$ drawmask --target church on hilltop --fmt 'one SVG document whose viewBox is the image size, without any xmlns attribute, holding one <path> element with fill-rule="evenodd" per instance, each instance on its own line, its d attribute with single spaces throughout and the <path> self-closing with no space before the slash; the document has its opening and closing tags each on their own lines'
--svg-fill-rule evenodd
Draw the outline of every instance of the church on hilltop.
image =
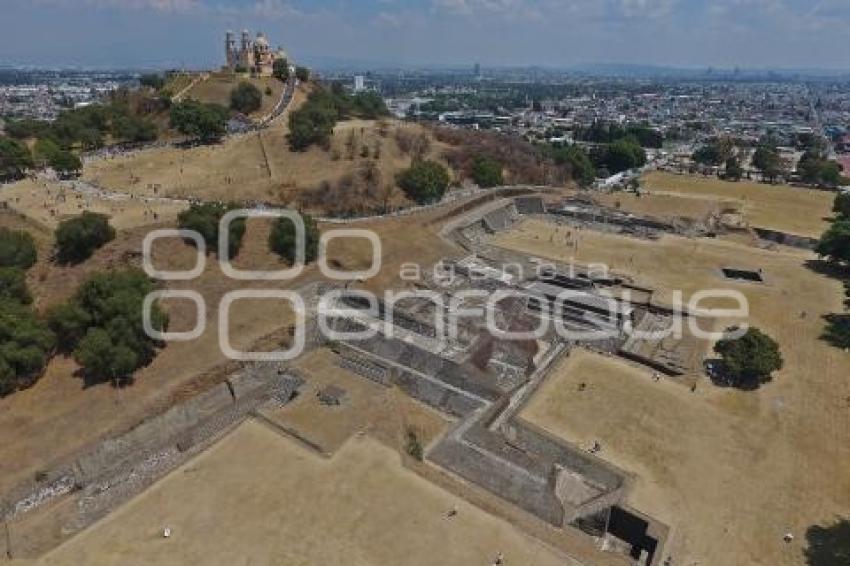
<svg viewBox="0 0 850 566">
<path fill-rule="evenodd" d="M 248 30 L 242 30 L 239 45 L 237 46 L 235 34 L 231 31 L 227 31 L 225 40 L 226 62 L 226 68 L 231 71 L 239 70 L 253 73 L 260 76 L 272 76 L 274 62 L 280 59 L 287 60 L 287 55 L 281 47 L 273 51 L 266 37 L 262 32 L 258 32 L 256 37 L 253 41 Z"/>
</svg>

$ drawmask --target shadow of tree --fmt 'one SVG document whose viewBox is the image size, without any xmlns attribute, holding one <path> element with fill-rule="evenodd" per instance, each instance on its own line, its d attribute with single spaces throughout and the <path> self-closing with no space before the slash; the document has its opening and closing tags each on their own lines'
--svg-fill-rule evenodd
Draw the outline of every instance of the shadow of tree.
<svg viewBox="0 0 850 566">
<path fill-rule="evenodd" d="M 772 380 L 771 376 L 762 381 L 756 378 L 750 379 L 736 379 L 727 372 L 722 359 L 716 358 L 705 360 L 705 371 L 712 382 L 715 386 L 725 388 L 734 388 L 743 391 L 755 391 L 762 385 Z"/>
<path fill-rule="evenodd" d="M 843 281 L 850 279 L 850 267 L 844 266 L 840 264 L 822 259 L 809 259 L 804 262 L 805 267 L 814 272 L 819 274 L 828 276 Z"/>
<path fill-rule="evenodd" d="M 822 317 L 827 322 L 827 326 L 820 338 L 836 348 L 846 349 L 850 347 L 850 314 L 838 315 L 840 314 L 829 314 Z"/>
<path fill-rule="evenodd" d="M 850 519 L 844 518 L 838 518 L 834 524 L 827 526 L 814 525 L 809 527 L 806 532 L 807 547 L 804 551 L 806 562 L 809 566 L 850 566 Z"/>
<path fill-rule="evenodd" d="M 827 325 L 820 339 L 837 348 L 845 349 L 850 348 L 850 314 L 828 314 L 821 317 L 826 321 Z M 804 265 L 813 272 L 843 281 L 845 297 L 844 304 L 846 309 L 850 309 L 850 267 L 823 260 L 807 260 Z"/>
</svg>

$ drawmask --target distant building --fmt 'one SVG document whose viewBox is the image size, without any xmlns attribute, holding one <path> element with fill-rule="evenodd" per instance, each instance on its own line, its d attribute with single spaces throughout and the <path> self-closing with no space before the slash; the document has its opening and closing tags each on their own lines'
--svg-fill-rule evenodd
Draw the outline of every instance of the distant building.
<svg viewBox="0 0 850 566">
<path fill-rule="evenodd" d="M 355 92 L 363 92 L 366 88 L 365 81 L 365 77 L 362 75 L 358 75 L 354 77 L 354 88 Z"/>
<path fill-rule="evenodd" d="M 273 66 L 275 61 L 288 58 L 286 52 L 281 48 L 275 51 L 272 50 L 266 37 L 261 31 L 257 34 L 256 39 L 252 40 L 250 34 L 247 30 L 242 30 L 238 47 L 234 33 L 230 31 L 226 32 L 225 43 L 226 68 L 231 71 L 241 69 L 262 76 L 271 76 L 273 72 Z"/>
</svg>

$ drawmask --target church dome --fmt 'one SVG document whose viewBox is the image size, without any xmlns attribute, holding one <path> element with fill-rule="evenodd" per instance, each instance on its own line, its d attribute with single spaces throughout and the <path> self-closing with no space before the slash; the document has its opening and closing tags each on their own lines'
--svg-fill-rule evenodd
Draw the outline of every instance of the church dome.
<svg viewBox="0 0 850 566">
<path fill-rule="evenodd" d="M 268 41 L 263 33 L 259 33 L 255 41 L 255 45 L 261 46 L 268 47 L 269 44 Z"/>
</svg>

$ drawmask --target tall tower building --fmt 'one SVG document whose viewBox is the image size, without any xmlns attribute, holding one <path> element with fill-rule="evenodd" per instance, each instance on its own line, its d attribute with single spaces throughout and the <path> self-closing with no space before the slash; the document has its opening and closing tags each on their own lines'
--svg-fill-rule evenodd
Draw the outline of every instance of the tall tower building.
<svg viewBox="0 0 850 566">
<path fill-rule="evenodd" d="M 234 33 L 231 31 L 227 31 L 225 40 L 226 62 L 228 68 L 233 68 L 237 65 L 238 55 L 236 49 L 236 45 Z"/>
</svg>

